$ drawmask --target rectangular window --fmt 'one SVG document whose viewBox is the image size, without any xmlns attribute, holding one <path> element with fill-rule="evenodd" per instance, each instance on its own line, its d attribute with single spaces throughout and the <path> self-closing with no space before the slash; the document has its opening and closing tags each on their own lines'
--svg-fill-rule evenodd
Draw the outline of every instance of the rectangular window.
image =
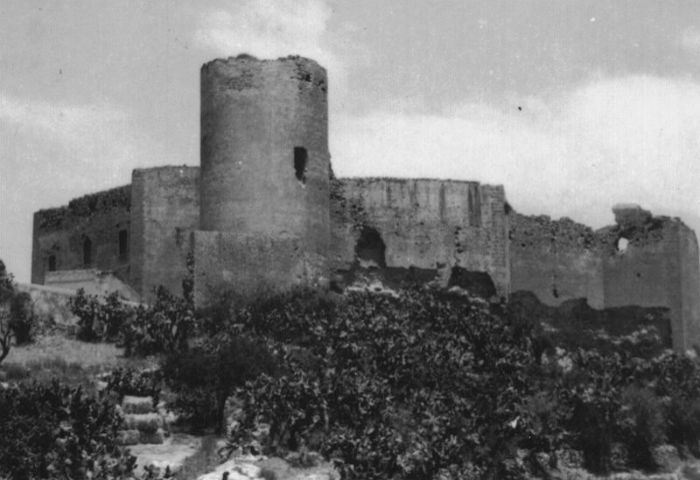
<svg viewBox="0 0 700 480">
<path fill-rule="evenodd" d="M 128 255 L 128 233 L 126 229 L 124 229 L 119 231 L 118 237 L 119 249 L 119 254 L 120 258 L 126 258 Z"/>
<path fill-rule="evenodd" d="M 298 181 L 305 183 L 306 178 L 306 174 L 307 162 L 308 156 L 306 148 L 302 147 L 294 147 L 294 165 L 295 175 Z"/>
</svg>

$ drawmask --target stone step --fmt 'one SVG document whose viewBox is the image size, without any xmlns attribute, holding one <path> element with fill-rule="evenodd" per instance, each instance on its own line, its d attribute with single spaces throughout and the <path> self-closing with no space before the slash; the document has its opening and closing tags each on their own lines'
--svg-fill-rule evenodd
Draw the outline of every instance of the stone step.
<svg viewBox="0 0 700 480">
<path fill-rule="evenodd" d="M 126 395 L 122 402 L 122 409 L 125 414 L 145 414 L 154 412 L 153 403 L 153 398 L 150 396 L 130 396 Z"/>
<path fill-rule="evenodd" d="M 124 421 L 127 430 L 131 430 L 136 429 L 143 433 L 155 433 L 160 428 L 166 427 L 165 426 L 163 419 L 158 413 L 146 413 L 142 414 L 124 414 Z"/>
</svg>

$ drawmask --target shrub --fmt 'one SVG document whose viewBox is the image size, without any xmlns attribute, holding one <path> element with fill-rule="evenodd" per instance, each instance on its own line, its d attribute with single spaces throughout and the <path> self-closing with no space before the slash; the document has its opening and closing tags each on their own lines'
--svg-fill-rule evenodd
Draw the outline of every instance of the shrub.
<svg viewBox="0 0 700 480">
<path fill-rule="evenodd" d="M 284 362 L 280 376 L 262 375 L 238 392 L 244 413 L 229 435 L 230 448 L 261 448 L 265 452 L 282 455 L 303 446 L 334 459 L 344 478 L 392 478 L 419 479 L 447 475 L 457 478 L 521 478 L 527 467 L 515 454 L 528 436 L 533 452 L 554 448 L 548 424 L 535 428 L 524 401 L 536 393 L 537 384 L 529 373 L 536 365 L 527 324 L 515 328 L 502 318 L 490 315 L 487 308 L 464 298 L 430 290 L 409 290 L 394 298 L 357 293 L 339 301 L 299 292 L 242 308 L 233 317 L 239 331 L 258 336 L 273 344 Z M 299 361 L 299 350 L 313 361 Z M 545 440 L 531 438 L 550 435 Z"/>
<path fill-rule="evenodd" d="M 623 437 L 629 453 L 631 466 L 650 470 L 656 467 L 653 460 L 652 449 L 665 441 L 665 421 L 662 408 L 659 399 L 649 389 L 630 386 L 623 392 L 622 399 L 623 408 L 621 421 L 623 426 Z"/>
<path fill-rule="evenodd" d="M 12 331 L 16 345 L 21 345 L 29 343 L 33 340 L 33 335 L 36 325 L 36 321 L 32 306 L 31 298 L 29 294 L 25 292 L 19 292 L 14 295 L 10 304 L 10 312 L 9 327 Z"/>
<path fill-rule="evenodd" d="M 124 303 L 117 292 L 110 293 L 101 301 L 97 295 L 88 295 L 82 288 L 77 291 L 76 296 L 71 297 L 69 303 L 72 313 L 78 317 L 78 324 L 77 339 L 84 341 L 113 341 L 117 340 L 121 328 L 133 314 L 133 308 Z"/>
<path fill-rule="evenodd" d="M 0 389 L 0 429 L 4 432 L 0 437 L 0 476 L 21 480 L 39 478 L 77 478 L 120 479 L 129 477 L 134 467 L 134 459 L 114 444 L 114 440 L 122 420 L 111 403 L 96 400 L 84 394 L 80 388 L 73 389 L 54 382 L 48 385 L 32 384 Z"/>
<path fill-rule="evenodd" d="M 192 304 L 184 298 L 175 296 L 163 287 L 158 287 L 155 291 L 155 300 L 151 306 L 147 307 L 140 306 L 136 308 L 134 315 L 123 325 L 121 331 L 126 356 L 137 355 L 143 356 L 152 354 L 183 352 L 188 349 L 188 340 L 194 330 L 196 324 Z"/>
<path fill-rule="evenodd" d="M 275 361 L 264 344 L 242 337 L 220 337 L 201 346 L 196 347 L 187 352 L 171 354 L 164 360 L 162 368 L 163 374 L 169 385 L 177 395 L 172 406 L 197 429 L 214 427 L 220 432 L 223 426 L 226 400 L 230 397 L 236 387 L 243 386 L 247 381 L 252 380 L 262 373 L 273 373 L 275 369 Z"/>
</svg>

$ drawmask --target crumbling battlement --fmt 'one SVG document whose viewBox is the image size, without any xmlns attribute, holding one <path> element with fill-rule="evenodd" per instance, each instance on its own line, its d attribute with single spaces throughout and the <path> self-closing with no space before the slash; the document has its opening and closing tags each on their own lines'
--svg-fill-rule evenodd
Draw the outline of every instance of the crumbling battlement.
<svg viewBox="0 0 700 480">
<path fill-rule="evenodd" d="M 63 207 L 37 211 L 34 215 L 33 230 L 32 283 L 43 284 L 46 271 L 65 270 L 99 267 L 100 269 L 112 271 L 121 279 L 126 280 L 129 276 L 128 247 L 130 232 L 131 187 L 128 185 L 76 198 Z"/>
<path fill-rule="evenodd" d="M 590 306 L 597 309 L 637 305 L 641 307 L 665 307 L 669 309 L 672 326 L 674 347 L 682 352 L 700 343 L 700 272 L 697 241 L 694 232 L 677 218 L 657 217 L 635 205 L 618 205 L 613 208 L 617 224 L 596 231 L 567 219 L 554 221 L 546 217 L 533 217 L 516 214 L 511 217 L 511 287 L 513 291 L 531 291 L 545 304 L 558 305 L 565 301 L 577 298 L 585 298 Z"/>
<path fill-rule="evenodd" d="M 489 273 L 500 295 L 507 296 L 509 284 L 507 225 L 505 194 L 502 186 L 481 185 L 477 182 L 427 179 L 365 178 L 341 179 L 333 188 L 335 192 L 331 198 L 332 232 L 332 264 L 335 269 L 344 270 L 361 260 L 372 260 L 377 266 L 428 269 L 435 270 L 441 284 L 447 285 L 453 268 L 459 267 L 469 271 Z"/>
</svg>

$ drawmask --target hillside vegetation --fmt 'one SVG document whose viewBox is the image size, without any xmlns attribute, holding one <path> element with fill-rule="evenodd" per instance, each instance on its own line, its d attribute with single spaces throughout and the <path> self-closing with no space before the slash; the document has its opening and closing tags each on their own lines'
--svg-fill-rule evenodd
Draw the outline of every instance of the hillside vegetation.
<svg viewBox="0 0 700 480">
<path fill-rule="evenodd" d="M 73 302 L 80 319 L 78 337 L 92 341 L 115 340 L 132 356 L 158 355 L 161 369 L 148 377 L 120 369 L 107 382 L 116 395 L 143 393 L 167 399 L 169 407 L 177 411 L 186 428 L 198 431 L 214 429 L 226 434 L 228 450 L 296 458 L 301 465 L 319 456 L 331 461 L 344 479 L 482 479 L 549 478 L 564 464 L 580 464 L 595 473 L 634 469 L 656 470 L 655 447 L 670 443 L 686 456 L 700 453 L 700 373 L 694 360 L 657 349 L 626 348 L 624 342 L 619 349 L 573 348 L 569 331 L 563 347 L 522 302 L 507 306 L 433 288 L 404 289 L 395 296 L 354 293 L 344 296 L 306 290 L 262 297 L 245 305 L 232 297 L 205 311 L 194 313 L 190 295 L 180 299 L 160 290 L 153 305 L 134 309 L 109 298 L 106 302 L 80 293 Z M 101 414 L 94 404 L 94 427 L 79 427 L 99 436 L 84 438 L 103 447 L 89 449 L 84 471 L 105 472 L 104 461 L 110 460 L 112 478 L 130 478 L 128 457 L 121 458 L 108 439 L 113 424 L 112 413 Z M 44 402 L 48 389 L 62 398 L 83 398 L 58 384 L 50 386 L 0 388 L 0 403 L 42 402 L 42 409 L 63 408 L 58 424 L 61 429 L 82 425 L 63 401 Z M 14 415 L 0 416 L 6 442 L 25 446 L 25 435 L 10 427 Z M 0 464 L 0 477 L 14 474 Z"/>
</svg>

